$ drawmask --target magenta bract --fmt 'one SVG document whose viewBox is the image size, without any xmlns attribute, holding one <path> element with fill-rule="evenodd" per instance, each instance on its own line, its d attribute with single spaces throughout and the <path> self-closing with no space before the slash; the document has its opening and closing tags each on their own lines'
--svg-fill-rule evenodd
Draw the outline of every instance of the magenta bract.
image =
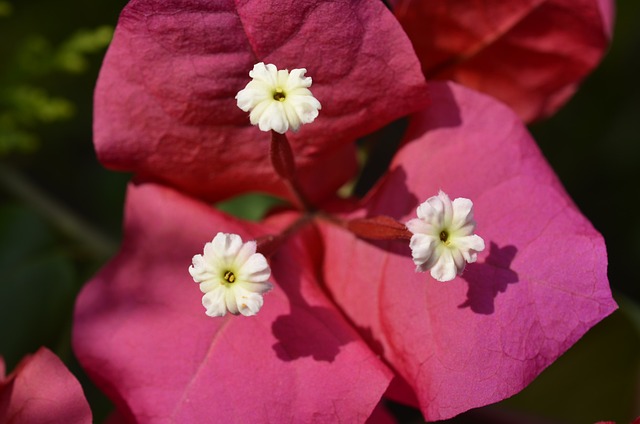
<svg viewBox="0 0 640 424">
<path fill-rule="evenodd" d="M 393 375 L 367 346 L 322 291 L 318 272 L 322 250 L 318 235 L 310 228 L 285 245 L 271 260 L 273 290 L 265 295 L 265 305 L 256 317 L 244 318 L 230 315 L 216 320 L 206 316 L 200 301 L 202 294 L 186 272 L 192 257 L 219 230 L 237 233 L 247 240 L 273 231 L 292 220 L 293 216 L 280 216 L 277 225 L 254 226 L 224 215 L 207 206 L 165 187 L 146 184 L 130 186 L 127 199 L 125 241 L 121 252 L 83 291 L 78 300 L 75 317 L 74 349 L 86 370 L 116 402 L 120 412 L 126 411 L 139 422 L 167 421 L 184 422 L 333 422 L 339 419 L 362 423 L 375 407 Z"/>
<path fill-rule="evenodd" d="M 392 242 L 368 243 L 333 225 L 321 225 L 325 244 L 324 277 L 333 297 L 360 330 L 372 335 L 371 345 L 384 356 L 416 393 L 419 405 L 428 420 L 445 419 L 473 407 L 495 402 L 517 393 L 591 327 L 615 309 L 606 275 L 606 251 L 602 238 L 574 206 L 519 119 L 509 109 L 490 98 L 453 84 L 433 83 L 430 88 L 434 107 L 413 116 L 404 147 L 395 158 L 386 178 L 356 213 L 374 216 L 382 213 L 405 221 L 414 216 L 417 204 L 441 189 L 452 195 L 473 199 L 478 232 L 488 247 L 454 282 L 444 284 L 414 272 L 408 246 Z M 390 393 L 394 397 L 409 402 L 409 398 Z"/>
<path fill-rule="evenodd" d="M 492 98 L 452 83 L 432 83 L 430 109 L 424 77 L 410 42 L 394 17 L 379 1 L 188 1 L 132 0 L 123 12 L 96 88 L 95 141 L 99 157 L 107 166 L 136 172 L 138 183 L 130 184 L 126 202 L 124 243 L 118 256 L 85 286 L 76 303 L 72 344 L 83 367 L 116 404 L 121 415 L 136 422 L 363 422 L 369 417 L 389 419 L 379 402 L 383 395 L 419 407 L 427 420 L 439 420 L 508 397 L 522 389 L 591 327 L 615 309 L 606 277 L 606 252 L 602 238 L 576 208 L 515 113 Z M 570 12 L 564 0 L 553 0 L 536 7 L 525 1 L 493 8 L 462 7 L 460 13 L 446 14 L 441 2 L 410 5 L 429 20 L 419 25 L 404 14 L 406 3 L 399 1 L 396 12 L 410 33 L 428 75 L 457 80 L 501 97 L 528 120 L 554 112 L 599 58 L 610 37 L 611 3 L 584 0 Z M 341 226 L 314 211 L 279 211 L 260 223 L 247 223 L 214 210 L 209 203 L 241 192 L 262 191 L 287 197 L 286 187 L 273 169 L 268 154 L 270 135 L 250 126 L 247 115 L 236 107 L 234 95 L 248 83 L 248 71 L 261 60 L 281 68 L 306 68 L 322 110 L 317 120 L 289 136 L 301 185 L 315 207 L 337 216 L 367 218 Z M 265 295 L 264 305 L 256 317 L 207 318 L 201 306 L 201 293 L 187 271 L 192 259 L 217 232 L 236 233 L 246 240 L 279 233 L 303 216 L 307 219 L 270 259 L 274 289 Z M 461 276 L 444 285 L 415 270 L 408 243 L 399 240 L 366 242 L 346 228 L 366 233 L 383 223 L 382 238 L 405 237 L 405 228 L 380 214 L 404 222 L 415 216 L 415 207 L 440 191 L 474 201 L 477 230 L 488 246 Z M 411 112 L 409 131 L 386 176 L 362 202 L 327 200 L 355 171 L 353 140 Z"/>
<path fill-rule="evenodd" d="M 245 223 L 219 213 L 206 204 L 159 185 L 131 185 L 127 199 L 125 242 L 119 255 L 85 287 L 77 302 L 73 346 L 83 366 L 120 407 L 141 422 L 165 419 L 184 420 L 288 421 L 293 417 L 304 422 L 365 421 L 386 389 L 393 374 L 384 363 L 389 363 L 406 386 L 395 385 L 388 395 L 403 402 L 416 402 L 428 420 L 444 419 L 466 410 L 503 399 L 519 391 L 592 326 L 615 309 L 606 277 L 606 254 L 602 238 L 576 209 L 514 112 L 490 98 L 454 84 L 433 84 L 434 106 L 412 117 L 408 137 L 385 179 L 360 207 L 342 212 L 356 216 L 384 214 L 406 221 L 419 203 L 439 189 L 474 200 L 478 230 L 489 246 L 462 276 L 445 285 L 415 272 L 408 245 L 399 241 L 367 243 L 328 222 L 318 221 L 320 232 L 310 225 L 287 242 L 271 259 L 275 289 L 265 295 L 265 305 L 256 317 L 207 318 L 200 303 L 201 294 L 186 272 L 191 259 L 217 231 L 234 232 L 247 239 L 278 232 L 299 216 L 299 212 L 281 213 L 260 224 Z"/>
<path fill-rule="evenodd" d="M 480 2 L 467 0 L 463 1 L 432 0 L 428 1 L 396 0 L 394 9 L 396 14 L 412 41 L 428 79 L 453 80 L 496 97 L 511 106 L 526 122 L 551 115 L 572 96 L 581 80 L 599 63 L 611 40 L 614 4 L 612 0 L 560 0 L 538 1 L 524 0 L 508 1 L 492 0 Z"/>
<path fill-rule="evenodd" d="M 41 348 L 33 355 L 23 359 L 9 376 L 4 377 L 4 363 L 0 357 L 0 422 L 7 423 L 91 424 L 92 414 L 80 384 L 58 357 L 46 348 Z"/>
<path fill-rule="evenodd" d="M 302 183 L 317 200 L 332 193 L 356 172 L 353 140 L 424 106 L 427 101 L 424 78 L 410 42 L 396 20 L 380 1 L 351 1 L 323 2 L 300 0 L 293 2 L 237 1 L 183 1 L 133 0 L 124 9 L 101 71 L 95 94 L 95 143 L 99 158 L 108 167 L 135 172 L 148 178 L 169 184 L 210 201 L 248 191 L 263 191 L 286 197 L 285 187 L 275 174 L 264 151 L 271 136 L 250 126 L 247 114 L 236 107 L 235 94 L 249 82 L 249 70 L 258 62 L 273 63 L 280 69 L 306 68 L 313 81 L 312 91 L 323 105 L 320 117 L 291 137 Z M 315 173 L 322 166 L 331 167 L 331 172 Z"/>
</svg>

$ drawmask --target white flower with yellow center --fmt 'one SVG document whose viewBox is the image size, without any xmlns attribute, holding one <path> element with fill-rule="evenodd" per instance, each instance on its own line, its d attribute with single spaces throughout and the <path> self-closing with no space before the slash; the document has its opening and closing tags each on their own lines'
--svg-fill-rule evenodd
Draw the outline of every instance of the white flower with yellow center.
<svg viewBox="0 0 640 424">
<path fill-rule="evenodd" d="M 204 293 L 202 303 L 206 310 L 206 314 L 213 317 L 224 316 L 227 312 L 249 316 L 255 315 L 263 305 L 263 295 L 273 287 L 268 281 L 271 273 L 270 268 L 264 256 L 256 251 L 256 241 L 251 241 L 244 243 L 239 235 L 234 234 L 218 233 L 211 242 L 206 243 L 204 249 L 204 255 L 194 255 L 189 271 L 195 282 L 200 283 L 200 290 Z"/>
<path fill-rule="evenodd" d="M 305 77 L 306 69 L 278 70 L 274 64 L 266 64 L 262 63 L 255 64 L 253 70 L 248 73 L 252 79 L 243 90 L 239 91 L 236 96 L 238 107 L 246 112 L 250 112 L 250 121 L 252 125 L 258 125 L 261 131 L 275 131 L 283 135 L 289 128 L 296 132 L 302 124 L 311 123 L 318 115 L 321 105 L 308 88 L 312 83 L 311 77 Z"/>
<path fill-rule="evenodd" d="M 417 267 L 416 271 L 423 272 L 430 270 L 431 276 L 437 280 L 443 282 L 452 280 L 463 271 L 467 262 L 471 263 L 477 261 L 477 252 L 481 252 L 485 247 L 484 239 L 473 233 L 477 224 L 473 218 L 473 203 L 467 198 L 457 198 L 452 202 L 445 192 L 440 191 L 438 195 L 430 198 L 420 205 L 417 209 L 418 218 L 410 220 L 406 225 L 413 234 L 410 241 L 413 260 Z"/>
</svg>

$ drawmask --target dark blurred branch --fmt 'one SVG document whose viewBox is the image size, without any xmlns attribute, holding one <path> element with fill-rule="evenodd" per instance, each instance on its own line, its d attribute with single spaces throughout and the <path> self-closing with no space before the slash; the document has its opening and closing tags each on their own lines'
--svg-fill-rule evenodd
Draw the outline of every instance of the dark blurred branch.
<svg viewBox="0 0 640 424">
<path fill-rule="evenodd" d="M 5 164 L 0 163 L 0 184 L 7 192 L 23 201 L 37 211 L 54 226 L 64 234 L 79 243 L 97 258 L 106 258 L 112 255 L 117 249 L 117 243 L 94 228 L 54 199 L 43 192 L 31 183 L 16 170 Z"/>
</svg>

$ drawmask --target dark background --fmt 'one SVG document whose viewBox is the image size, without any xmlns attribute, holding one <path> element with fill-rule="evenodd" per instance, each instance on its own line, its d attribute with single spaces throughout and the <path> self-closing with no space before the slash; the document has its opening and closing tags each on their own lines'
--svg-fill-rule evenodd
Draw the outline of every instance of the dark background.
<svg viewBox="0 0 640 424">
<path fill-rule="evenodd" d="M 76 363 L 70 348 L 71 312 L 76 293 L 93 273 L 115 252 L 119 243 L 125 185 L 130 175 L 106 171 L 96 160 L 91 141 L 92 91 L 109 36 L 126 1 L 34 0 L 0 1 L 0 351 L 10 371 L 20 358 L 44 344 L 58 354 L 81 380 L 99 423 L 111 406 L 88 381 Z M 640 279 L 637 270 L 640 259 L 640 213 L 637 208 L 640 176 L 640 31 L 640 2 L 629 0 L 619 2 L 613 44 L 601 66 L 587 78 L 575 97 L 556 116 L 531 126 L 531 131 L 575 202 L 606 239 L 609 257 L 609 275 L 614 294 L 622 308 L 595 328 L 522 393 L 506 401 L 465 414 L 449 422 L 505 422 L 591 423 L 606 419 L 626 423 L 640 414 Z M 419 413 L 397 405 L 390 406 L 404 421 L 420 421 Z"/>
</svg>

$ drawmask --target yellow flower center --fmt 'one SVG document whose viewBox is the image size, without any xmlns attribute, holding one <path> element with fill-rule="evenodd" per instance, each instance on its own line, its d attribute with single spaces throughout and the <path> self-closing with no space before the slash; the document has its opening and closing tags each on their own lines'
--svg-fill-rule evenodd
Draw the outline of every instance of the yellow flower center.
<svg viewBox="0 0 640 424">
<path fill-rule="evenodd" d="M 233 272 L 229 271 L 226 271 L 223 276 L 224 280 L 228 282 L 229 283 L 234 283 L 236 279 L 236 278 Z"/>
<path fill-rule="evenodd" d="M 283 89 L 277 88 L 273 95 L 273 99 L 282 102 L 284 102 L 286 98 L 286 96 L 282 90 Z"/>
</svg>

